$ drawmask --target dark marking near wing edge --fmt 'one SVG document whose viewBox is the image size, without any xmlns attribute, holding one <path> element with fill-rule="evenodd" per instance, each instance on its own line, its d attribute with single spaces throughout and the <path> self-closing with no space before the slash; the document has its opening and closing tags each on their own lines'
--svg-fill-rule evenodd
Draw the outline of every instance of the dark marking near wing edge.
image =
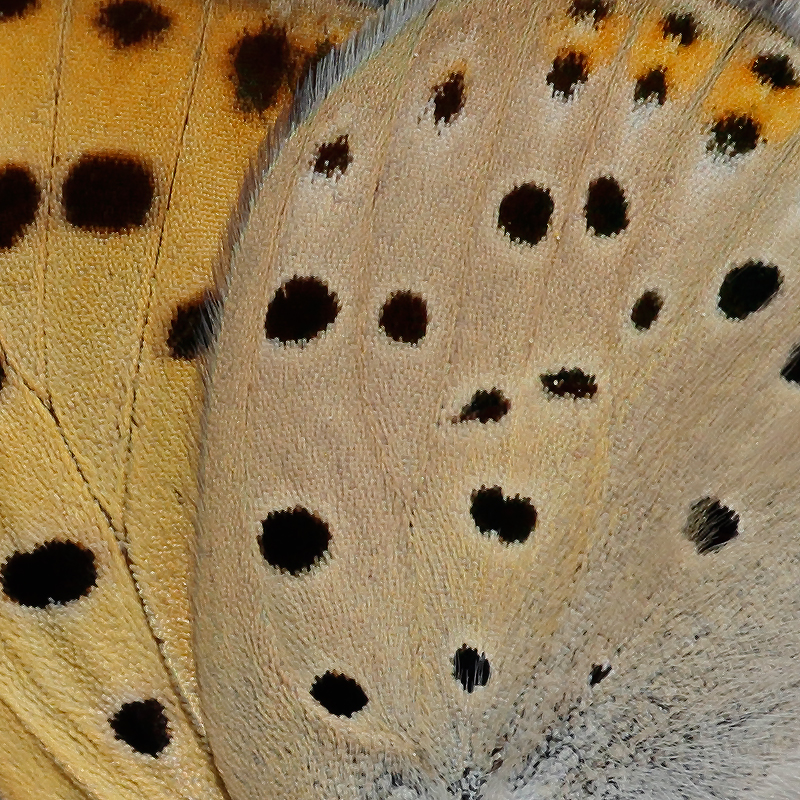
<svg viewBox="0 0 800 800">
<path fill-rule="evenodd" d="M 24 165 L 7 164 L 0 168 L 0 250 L 9 249 L 18 244 L 34 221 L 41 201 L 41 190 L 31 170 Z"/>
<path fill-rule="evenodd" d="M 172 25 L 172 18 L 162 7 L 142 0 L 114 0 L 100 7 L 94 22 L 101 34 L 108 36 L 116 49 L 123 49 L 142 44 L 155 44 Z"/>
<path fill-rule="evenodd" d="M 0 0 L 0 22 L 20 18 L 32 11 L 38 6 L 38 0 Z"/>
<path fill-rule="evenodd" d="M 214 338 L 216 320 L 215 316 L 219 303 L 219 298 L 211 292 L 205 292 L 200 297 L 181 304 L 175 309 L 167 339 L 167 345 L 173 358 L 181 360 L 192 360 L 207 350 Z"/>
</svg>

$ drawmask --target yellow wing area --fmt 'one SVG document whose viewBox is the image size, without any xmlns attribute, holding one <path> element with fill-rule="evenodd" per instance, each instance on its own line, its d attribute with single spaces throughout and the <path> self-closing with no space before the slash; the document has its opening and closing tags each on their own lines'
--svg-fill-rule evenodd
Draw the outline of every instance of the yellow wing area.
<svg viewBox="0 0 800 800">
<path fill-rule="evenodd" d="M 187 584 L 195 495 L 194 464 L 200 385 L 197 358 L 205 347 L 208 294 L 221 241 L 246 165 L 310 64 L 363 20 L 369 9 L 354 1 L 241 2 L 0 0 L 0 453 L 0 749 L 0 795 L 6 800 L 34 798 L 220 797 L 224 792 L 203 743 L 191 650 Z"/>
</svg>

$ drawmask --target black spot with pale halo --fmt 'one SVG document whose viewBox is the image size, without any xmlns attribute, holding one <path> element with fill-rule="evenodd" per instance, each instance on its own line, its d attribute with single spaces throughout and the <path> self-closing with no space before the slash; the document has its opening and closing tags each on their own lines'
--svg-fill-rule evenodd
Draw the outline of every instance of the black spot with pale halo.
<svg viewBox="0 0 800 800">
<path fill-rule="evenodd" d="M 718 550 L 739 534 L 738 526 L 739 516 L 731 509 L 721 504 L 718 499 L 711 497 L 705 497 L 692 504 L 684 529 L 684 535 L 693 542 L 699 554 L 704 554 Z"/>
<path fill-rule="evenodd" d="M 711 128 L 711 135 L 707 149 L 715 151 L 719 155 L 733 157 L 745 154 L 755 149 L 760 139 L 760 126 L 750 115 L 729 113 L 723 115 L 714 122 Z"/>
<path fill-rule="evenodd" d="M 552 97 L 558 96 L 565 101 L 571 98 L 577 85 L 588 81 L 589 69 L 589 61 L 587 56 L 583 53 L 575 51 L 569 51 L 558 55 L 554 60 L 551 69 L 546 78 L 547 83 L 552 87 Z"/>
<path fill-rule="evenodd" d="M 630 317 L 633 324 L 638 330 L 646 330 L 650 328 L 657 318 L 663 306 L 663 301 L 656 291 L 648 290 L 643 293 L 633 306 Z"/>
<path fill-rule="evenodd" d="M 0 22 L 20 18 L 38 6 L 38 0 L 0 0 Z"/>
<path fill-rule="evenodd" d="M 367 695 L 358 683 L 354 679 L 336 672 L 328 671 L 323 675 L 316 677 L 310 691 L 311 696 L 330 713 L 337 716 L 344 716 L 349 718 L 367 705 L 368 701 Z"/>
<path fill-rule="evenodd" d="M 476 688 L 485 686 L 488 682 L 491 673 L 490 664 L 485 653 L 478 653 L 477 649 L 464 644 L 455 653 L 453 659 L 453 676 L 467 693 L 472 693 Z"/>
<path fill-rule="evenodd" d="M 532 183 L 527 183 L 520 186 L 515 186 L 501 201 L 498 211 L 498 227 L 515 242 L 534 246 L 546 236 L 554 207 L 554 203 L 548 189 L 540 187 Z"/>
<path fill-rule="evenodd" d="M 141 0 L 116 0 L 102 5 L 94 22 L 99 31 L 110 38 L 115 49 L 123 49 L 142 44 L 153 44 L 159 40 L 172 24 L 172 18 L 161 6 Z"/>
<path fill-rule="evenodd" d="M 798 87 L 798 77 L 788 56 L 784 54 L 763 54 L 756 57 L 751 66 L 751 70 L 762 83 L 778 90 Z"/>
<path fill-rule="evenodd" d="M 308 571 L 326 556 L 331 538 L 330 530 L 326 522 L 317 515 L 300 506 L 290 509 L 271 511 L 261 523 L 262 532 L 258 539 L 260 550 L 266 562 L 276 569 L 284 570 L 295 576 Z"/>
<path fill-rule="evenodd" d="M 0 581 L 3 590 L 9 599 L 27 607 L 40 608 L 72 602 L 86 596 L 96 586 L 97 572 L 93 551 L 80 544 L 69 540 L 51 540 L 37 546 L 30 552 L 17 551 L 9 557 L 0 569 Z"/>
<path fill-rule="evenodd" d="M 333 141 L 321 144 L 318 148 L 313 168 L 314 172 L 324 176 L 329 179 L 333 178 L 337 175 L 343 175 L 352 161 L 349 145 L 348 135 L 342 135 Z"/>
<path fill-rule="evenodd" d="M 452 72 L 445 81 L 434 87 L 431 99 L 433 106 L 433 115 L 435 124 L 449 125 L 453 120 L 463 109 L 465 85 L 463 72 Z"/>
<path fill-rule="evenodd" d="M 591 17 L 595 26 L 596 26 L 612 12 L 613 4 L 610 0 L 573 0 L 571 4 L 568 12 L 570 16 L 577 20 L 587 19 Z"/>
<path fill-rule="evenodd" d="M 477 421 L 484 424 L 490 421 L 498 422 L 510 411 L 510 402 L 499 389 L 494 388 L 489 391 L 481 390 L 476 391 L 469 402 L 462 408 L 460 413 L 454 422 L 462 422 Z"/>
<path fill-rule="evenodd" d="M 318 336 L 335 321 L 340 309 L 337 296 L 319 279 L 313 276 L 305 277 L 296 276 L 280 286 L 269 304 L 265 319 L 265 330 L 267 338 L 276 340 L 284 344 L 291 343 L 304 344 Z"/>
<path fill-rule="evenodd" d="M 693 15 L 686 13 L 669 13 L 662 21 L 662 31 L 664 38 L 676 38 L 681 46 L 688 46 L 694 43 L 698 34 L 698 27 Z"/>
<path fill-rule="evenodd" d="M 627 208 L 628 206 L 623 189 L 615 179 L 609 176 L 603 176 L 592 181 L 589 186 L 584 210 L 586 219 L 587 229 L 593 231 L 595 235 L 605 237 L 619 234 L 628 226 Z"/>
<path fill-rule="evenodd" d="M 518 544 L 527 540 L 535 527 L 537 519 L 537 512 L 530 498 L 521 497 L 517 495 L 513 497 L 505 497 L 500 486 L 487 487 L 483 486 L 478 490 L 472 491 L 470 513 L 476 526 L 482 534 L 496 534 L 503 544 Z"/>
<path fill-rule="evenodd" d="M 782 278 L 778 267 L 751 260 L 730 270 L 725 277 L 719 289 L 717 306 L 729 319 L 742 320 L 751 314 L 764 308 L 773 298 L 781 286 Z"/>
<path fill-rule="evenodd" d="M 259 31 L 255 33 L 245 32 L 229 52 L 232 59 L 233 72 L 232 79 L 235 87 L 237 103 L 240 110 L 246 113 L 263 113 L 275 103 L 280 89 L 295 79 L 298 67 L 284 27 L 264 23 Z"/>
<path fill-rule="evenodd" d="M 216 311 L 220 299 L 208 291 L 200 297 L 179 305 L 174 312 L 166 343 L 173 358 L 181 360 L 192 360 L 207 350 L 214 338 L 216 318 Z"/>
<path fill-rule="evenodd" d="M 109 721 L 110 726 L 114 732 L 116 739 L 124 742 L 135 751 L 155 758 L 160 755 L 170 742 L 170 735 L 168 721 L 163 706 L 157 699 L 148 699 L 124 703 Z"/>
<path fill-rule="evenodd" d="M 41 200 L 41 191 L 33 174 L 27 167 L 15 164 L 8 164 L 0 168 L 0 250 L 9 249 L 20 242 L 29 226 L 34 222 Z"/>
<path fill-rule="evenodd" d="M 666 100 L 667 92 L 666 71 L 662 66 L 651 70 L 637 79 L 634 91 L 634 101 L 641 104 L 646 103 L 656 103 L 662 106 Z"/>
<path fill-rule="evenodd" d="M 383 304 L 379 319 L 379 326 L 387 336 L 395 341 L 408 344 L 416 344 L 424 338 L 429 321 L 426 302 L 422 297 L 407 291 L 400 291 L 395 293 Z"/>
<path fill-rule="evenodd" d="M 560 398 L 569 396 L 575 399 L 586 398 L 592 398 L 596 393 L 598 388 L 594 375 L 588 375 L 578 368 L 568 369 L 564 368 L 557 373 L 545 373 L 539 377 L 546 392 Z"/>
<path fill-rule="evenodd" d="M 83 154 L 70 168 L 62 188 L 62 204 L 65 219 L 75 227 L 96 233 L 128 233 L 146 223 L 155 195 L 155 180 L 148 166 L 140 159 L 130 155 L 115 153 Z"/>
</svg>

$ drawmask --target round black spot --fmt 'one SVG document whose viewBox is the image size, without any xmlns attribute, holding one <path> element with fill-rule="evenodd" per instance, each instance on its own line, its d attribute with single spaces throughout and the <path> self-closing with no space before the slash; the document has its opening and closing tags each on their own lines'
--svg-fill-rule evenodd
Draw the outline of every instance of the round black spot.
<svg viewBox="0 0 800 800">
<path fill-rule="evenodd" d="M 352 160 L 350 153 L 347 135 L 342 135 L 332 142 L 321 144 L 318 149 L 313 168 L 314 173 L 324 175 L 329 179 L 345 173 Z"/>
<path fill-rule="evenodd" d="M 124 703 L 114 716 L 109 719 L 109 723 L 117 739 L 124 742 L 137 752 L 157 758 L 170 742 L 168 723 L 163 706 L 157 699 L 150 699 Z"/>
<path fill-rule="evenodd" d="M 62 203 L 65 217 L 69 223 L 79 228 L 97 233 L 128 232 L 145 223 L 154 199 L 155 183 L 152 173 L 142 160 L 129 155 L 109 153 L 83 154 L 70 168 L 62 189 Z"/>
<path fill-rule="evenodd" d="M 637 329 L 642 330 L 649 329 L 658 316 L 663 306 L 663 299 L 654 291 L 648 290 L 643 293 L 633 306 L 630 317 L 632 322 Z"/>
<path fill-rule="evenodd" d="M 322 677 L 316 677 L 310 691 L 311 696 L 330 713 L 339 716 L 350 717 L 365 707 L 368 703 L 368 699 L 364 691 L 355 680 L 339 673 L 328 671 Z"/>
<path fill-rule="evenodd" d="M 612 669 L 611 664 L 593 664 L 589 676 L 589 686 L 595 686 L 611 673 Z"/>
<path fill-rule="evenodd" d="M 480 489 L 472 492 L 470 512 L 476 526 L 482 534 L 496 534 L 503 544 L 521 543 L 527 540 L 536 525 L 537 513 L 530 498 L 523 498 L 518 495 L 514 497 L 504 497 L 500 486 L 488 488 L 484 485 Z"/>
<path fill-rule="evenodd" d="M 586 374 L 578 368 L 562 369 L 557 373 L 551 373 L 541 374 L 540 379 L 545 391 L 558 397 L 569 396 L 573 398 L 590 398 L 594 396 L 598 388 L 595 380 L 595 376 Z"/>
<path fill-rule="evenodd" d="M 18 243 L 23 237 L 27 229 L 34 221 L 41 199 L 41 191 L 32 172 L 26 167 L 12 164 L 8 164 L 0 168 L 0 250 L 9 249 Z"/>
<path fill-rule="evenodd" d="M 800 343 L 792 351 L 786 361 L 780 373 L 782 378 L 788 382 L 800 385 Z"/>
<path fill-rule="evenodd" d="M 95 20 L 95 24 L 101 33 L 111 38 L 114 48 L 121 49 L 145 43 L 150 44 L 155 43 L 170 26 L 172 22 L 170 15 L 160 6 L 141 0 L 112 0 L 101 7 Z"/>
<path fill-rule="evenodd" d="M 595 235 L 606 237 L 617 234 L 628 226 L 627 203 L 623 189 L 613 177 L 604 176 L 592 181 L 589 186 L 586 203 L 584 209 L 586 220 L 587 230 L 592 230 Z"/>
<path fill-rule="evenodd" d="M 666 71 L 663 67 L 653 69 L 637 79 L 634 92 L 634 101 L 638 103 L 656 103 L 659 105 L 663 105 L 666 99 L 667 92 Z"/>
<path fill-rule="evenodd" d="M 751 66 L 751 70 L 763 84 L 767 84 L 773 89 L 781 89 L 798 87 L 798 78 L 788 55 L 762 54 L 755 59 Z"/>
<path fill-rule="evenodd" d="M 96 584 L 97 574 L 94 553 L 83 545 L 67 540 L 51 540 L 35 547 L 31 552 L 17 552 L 10 556 L 0 569 L 0 579 L 4 593 L 12 600 L 24 606 L 39 608 L 45 608 L 50 605 L 60 605 L 85 597 Z"/>
<path fill-rule="evenodd" d="M 278 340 L 282 343 L 294 342 L 303 344 L 315 338 L 334 322 L 340 310 L 336 294 L 330 291 L 325 283 L 313 276 L 305 277 L 296 276 L 283 284 L 276 292 L 268 307 L 265 320 L 266 338 Z"/>
<path fill-rule="evenodd" d="M 464 406 L 454 422 L 465 422 L 477 420 L 481 423 L 492 421 L 497 422 L 510 411 L 510 402 L 499 389 L 494 388 L 490 391 L 482 390 L 476 391 L 468 404 Z"/>
<path fill-rule="evenodd" d="M 189 360 L 193 359 L 205 351 L 210 345 L 214 339 L 216 312 L 219 301 L 215 295 L 207 292 L 200 297 L 180 305 L 175 309 L 167 341 L 167 345 L 173 358 L 183 360 Z"/>
<path fill-rule="evenodd" d="M 748 262 L 729 271 L 721 284 L 718 296 L 718 307 L 728 318 L 740 320 L 765 307 L 777 293 L 782 282 L 778 267 L 755 261 Z"/>
<path fill-rule="evenodd" d="M 294 575 L 298 575 L 310 569 L 326 556 L 331 537 L 329 527 L 321 518 L 304 508 L 299 506 L 295 508 L 270 512 L 262 522 L 262 532 L 258 539 L 261 552 L 265 560 L 276 569 L 285 570 Z"/>
<path fill-rule="evenodd" d="M 279 90 L 294 77 L 297 69 L 285 28 L 275 25 L 263 25 L 257 33 L 245 32 L 236 44 L 229 52 L 232 58 L 233 70 L 232 78 L 235 87 L 238 108 L 245 113 L 262 113 L 275 103 Z"/>
<path fill-rule="evenodd" d="M 717 154 L 732 157 L 744 154 L 756 148 L 760 138 L 760 125 L 748 115 L 740 115 L 732 113 L 728 113 L 716 120 L 711 128 L 711 135 L 707 149 L 715 151 Z"/>
<path fill-rule="evenodd" d="M 546 236 L 554 207 L 554 203 L 549 191 L 532 183 L 527 183 L 512 189 L 501 201 L 498 212 L 498 227 L 515 242 L 527 244 L 533 246 Z"/>
<path fill-rule="evenodd" d="M 453 659 L 453 677 L 459 681 L 466 692 L 472 693 L 476 687 L 481 687 L 487 685 L 490 675 L 490 665 L 485 653 L 478 653 L 477 649 L 469 647 L 465 644 L 455 652 Z"/>
<path fill-rule="evenodd" d="M 569 15 L 577 20 L 592 18 L 595 26 L 608 16 L 611 12 L 613 7 L 611 0 L 572 0 L 569 10 Z"/>
<path fill-rule="evenodd" d="M 552 87 L 552 97 L 558 96 L 565 101 L 571 97 L 577 84 L 587 82 L 589 73 L 589 62 L 587 56 L 583 53 L 575 51 L 569 51 L 558 55 L 554 60 L 551 69 L 546 78 L 547 83 Z"/>
<path fill-rule="evenodd" d="M 427 304 L 423 298 L 410 292 L 402 291 L 393 294 L 383 305 L 379 320 L 380 327 L 388 337 L 396 341 L 411 344 L 417 344 L 426 334 L 428 322 Z"/>
<path fill-rule="evenodd" d="M 21 17 L 33 9 L 38 5 L 37 0 L 0 0 L 0 22 Z"/>
<path fill-rule="evenodd" d="M 431 98 L 433 106 L 434 123 L 448 125 L 459 114 L 463 107 L 465 85 L 463 72 L 452 72 L 445 81 L 434 87 Z"/>
<path fill-rule="evenodd" d="M 721 504 L 716 498 L 706 497 L 699 500 L 692 505 L 684 529 L 684 535 L 695 544 L 698 554 L 704 554 L 712 551 L 716 551 L 739 534 L 738 526 L 739 517 L 733 510 Z"/>
<path fill-rule="evenodd" d="M 681 46 L 690 46 L 695 40 L 698 34 L 697 24 L 693 16 L 688 13 L 670 13 L 662 20 L 662 30 L 664 38 L 674 37 L 678 39 Z"/>
</svg>

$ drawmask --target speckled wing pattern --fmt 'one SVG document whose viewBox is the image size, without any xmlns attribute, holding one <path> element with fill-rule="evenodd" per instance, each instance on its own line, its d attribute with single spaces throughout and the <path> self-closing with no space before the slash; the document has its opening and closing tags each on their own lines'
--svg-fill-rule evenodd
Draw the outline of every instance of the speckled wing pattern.
<svg viewBox="0 0 800 800">
<path fill-rule="evenodd" d="M 531 800 L 545 798 L 790 800 L 800 786 L 800 560 L 797 501 L 800 454 L 800 57 L 795 5 L 758 4 L 781 28 L 739 6 L 715 0 L 423 0 L 389 5 L 355 45 L 324 63 L 247 183 L 228 251 L 219 336 L 209 364 L 193 616 L 201 703 L 216 762 L 234 800 L 274 796 L 286 800 Z"/>
<path fill-rule="evenodd" d="M 201 2 L 193 0 L 0 0 L 0 523 L 0 796 L 5 800 L 120 800 L 124 798 L 220 798 L 226 796 L 203 739 L 194 675 L 187 589 L 196 490 L 195 455 L 201 384 L 197 359 L 208 343 L 207 319 L 219 246 L 249 161 L 307 69 L 368 15 L 367 4 L 351 2 Z"/>
</svg>

